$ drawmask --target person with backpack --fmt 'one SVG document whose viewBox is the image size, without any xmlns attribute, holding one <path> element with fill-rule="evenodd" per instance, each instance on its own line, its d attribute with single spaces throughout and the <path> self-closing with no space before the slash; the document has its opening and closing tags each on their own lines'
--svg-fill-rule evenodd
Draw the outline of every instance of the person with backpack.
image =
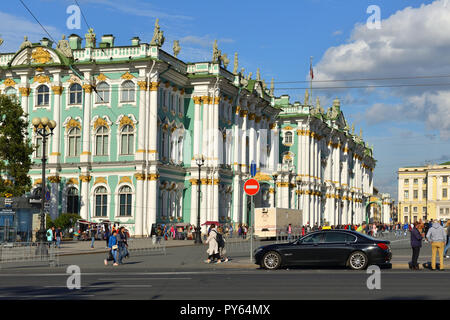
<svg viewBox="0 0 450 320">
<path fill-rule="evenodd" d="M 104 264 L 107 265 L 108 265 L 108 261 L 114 260 L 113 266 L 118 266 L 117 259 L 118 248 L 117 239 L 117 233 L 115 229 L 114 228 L 110 237 L 109 236 L 109 241 L 108 246 L 110 250 L 108 254 L 108 257 L 104 260 Z"/>
<path fill-rule="evenodd" d="M 119 264 L 123 264 L 122 260 L 123 260 L 124 257 L 128 256 L 128 252 L 127 247 L 128 246 L 127 241 L 127 236 L 125 232 L 125 227 L 120 227 L 119 232 L 117 236 L 118 248 L 118 255 L 119 253 L 118 262 Z"/>
<path fill-rule="evenodd" d="M 208 255 L 208 259 L 204 262 L 210 264 L 208 263 L 214 262 L 215 259 L 217 259 L 217 263 L 220 263 L 219 248 L 219 246 L 217 240 L 217 235 L 218 235 L 215 224 L 213 224 L 212 223 L 210 232 L 208 237 L 206 241 L 209 245 L 208 249 L 207 250 Z"/>
<path fill-rule="evenodd" d="M 52 227 L 48 229 L 46 233 L 48 243 L 49 247 L 50 249 L 50 247 L 53 242 L 53 231 L 54 227 Z"/>
</svg>

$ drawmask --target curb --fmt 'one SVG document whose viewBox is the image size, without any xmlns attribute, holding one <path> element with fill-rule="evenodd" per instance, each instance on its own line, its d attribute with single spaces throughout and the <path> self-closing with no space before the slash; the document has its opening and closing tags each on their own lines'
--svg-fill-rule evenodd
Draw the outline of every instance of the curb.
<svg viewBox="0 0 450 320">
<path fill-rule="evenodd" d="M 250 263 L 234 262 L 234 264 L 231 260 L 230 262 L 222 263 L 219 264 L 215 263 L 214 266 L 222 267 L 227 268 L 234 268 L 253 269 L 258 269 L 261 267 L 253 263 L 251 265 Z M 392 264 L 392 266 L 391 270 L 396 270 L 409 269 L 409 267 L 407 263 L 403 264 L 399 263 L 397 264 Z"/>
</svg>

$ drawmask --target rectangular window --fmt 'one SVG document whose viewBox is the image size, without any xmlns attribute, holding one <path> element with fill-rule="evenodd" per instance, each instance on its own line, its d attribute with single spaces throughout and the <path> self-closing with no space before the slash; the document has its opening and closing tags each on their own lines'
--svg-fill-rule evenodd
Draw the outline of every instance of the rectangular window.
<svg viewBox="0 0 450 320">
<path fill-rule="evenodd" d="M 404 216 L 404 223 L 408 223 L 408 216 Z"/>
<path fill-rule="evenodd" d="M 447 190 L 445 187 L 442 191 L 442 194 L 443 198 L 447 198 Z"/>
<path fill-rule="evenodd" d="M 413 193 L 413 198 L 416 199 L 418 198 L 418 190 L 414 190 Z"/>
<path fill-rule="evenodd" d="M 416 184 L 418 184 L 418 179 L 413 179 L 413 183 Z"/>
<path fill-rule="evenodd" d="M 407 213 L 408 213 L 408 207 L 404 207 L 404 212 Z"/>
<path fill-rule="evenodd" d="M 404 184 L 409 184 L 409 179 L 404 179 Z"/>
<path fill-rule="evenodd" d="M 417 213 L 418 209 L 418 207 L 413 207 L 413 212 L 416 213 Z"/>
<path fill-rule="evenodd" d="M 70 100 L 69 104 L 81 104 L 82 102 L 82 92 L 80 91 L 71 91 L 70 94 Z"/>
<path fill-rule="evenodd" d="M 425 200 L 427 197 L 427 191 L 425 190 L 423 190 L 423 196 L 422 196 Z"/>
<path fill-rule="evenodd" d="M 404 199 L 408 199 L 409 197 L 409 192 L 410 191 L 406 190 L 404 192 Z"/>
<path fill-rule="evenodd" d="M 443 176 L 442 178 L 442 182 L 445 183 L 447 183 L 447 176 Z"/>
<path fill-rule="evenodd" d="M 440 208 L 440 214 L 443 214 L 444 213 L 444 209 L 442 208 Z"/>
<path fill-rule="evenodd" d="M 449 208 L 445 208 L 445 213 L 448 214 L 449 214 Z"/>
<path fill-rule="evenodd" d="M 121 194 L 120 197 L 120 216 L 131 216 L 131 205 L 132 195 L 130 194 Z"/>
<path fill-rule="evenodd" d="M 422 209 L 423 213 L 425 213 L 427 212 L 427 207 L 423 207 L 423 211 Z"/>
</svg>

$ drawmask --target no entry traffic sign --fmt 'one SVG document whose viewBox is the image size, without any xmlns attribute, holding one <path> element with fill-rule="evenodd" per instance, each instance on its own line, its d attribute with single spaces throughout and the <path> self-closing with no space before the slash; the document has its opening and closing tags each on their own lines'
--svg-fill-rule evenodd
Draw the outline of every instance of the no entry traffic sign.
<svg viewBox="0 0 450 320">
<path fill-rule="evenodd" d="M 258 193 L 260 188 L 259 182 L 255 179 L 250 179 L 246 181 L 244 185 L 244 190 L 247 195 L 252 196 Z"/>
</svg>

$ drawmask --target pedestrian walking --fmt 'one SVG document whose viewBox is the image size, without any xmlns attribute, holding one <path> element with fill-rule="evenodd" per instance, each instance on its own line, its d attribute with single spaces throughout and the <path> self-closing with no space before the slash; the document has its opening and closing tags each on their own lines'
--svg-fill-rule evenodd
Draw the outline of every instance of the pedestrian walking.
<svg viewBox="0 0 450 320">
<path fill-rule="evenodd" d="M 436 253 L 440 254 L 439 255 L 440 263 L 440 270 L 444 270 L 444 248 L 447 235 L 444 228 L 439 224 L 438 220 L 434 220 L 434 221 L 426 236 L 427 239 L 431 242 L 432 248 L 432 260 L 431 262 L 432 270 L 436 270 Z"/>
<path fill-rule="evenodd" d="M 54 235 L 53 231 L 54 227 L 52 227 L 48 229 L 46 234 L 49 248 L 50 248 L 50 247 L 53 242 L 53 233 Z"/>
<path fill-rule="evenodd" d="M 207 248 L 208 258 L 209 259 L 205 260 L 205 263 L 209 263 L 213 262 L 216 258 L 219 262 L 220 260 L 218 243 L 216 239 L 217 238 L 217 234 L 215 226 L 215 224 L 211 224 L 211 231 L 206 241 L 209 245 L 208 250 Z"/>
<path fill-rule="evenodd" d="M 222 231 L 221 233 L 221 230 L 218 230 L 217 233 L 216 240 L 218 244 L 219 252 L 219 256 L 220 258 L 217 263 L 221 263 L 221 261 L 226 262 L 228 262 L 228 259 L 226 255 L 226 241 L 223 235 L 224 235 Z"/>
<path fill-rule="evenodd" d="M 445 258 L 449 258 L 449 255 L 448 257 L 447 252 L 450 247 L 450 236 L 449 238 L 450 232 L 450 220 L 447 220 L 446 227 L 447 238 L 446 239 L 446 245 L 444 249 L 444 254 Z"/>
<path fill-rule="evenodd" d="M 118 266 L 117 259 L 118 248 L 117 239 L 117 231 L 114 229 L 109 239 L 108 247 L 110 251 L 109 252 L 107 259 L 104 260 L 104 264 L 107 265 L 108 265 L 108 261 L 114 260 L 113 266 Z"/>
<path fill-rule="evenodd" d="M 62 231 L 60 227 L 58 227 L 55 232 L 56 238 L 56 245 L 59 249 L 60 247 L 60 246 L 62 238 Z"/>
<path fill-rule="evenodd" d="M 104 235 L 104 238 L 103 238 L 106 242 L 106 248 L 108 248 L 109 242 L 110 232 L 108 227 L 106 227 Z"/>
<path fill-rule="evenodd" d="M 411 240 L 412 256 L 412 260 L 409 266 L 411 270 L 419 270 L 418 258 L 420 253 L 420 249 L 422 245 L 423 233 L 422 235 L 419 229 L 419 227 L 420 223 L 416 222 L 415 221 L 413 230 L 411 231 L 410 242 Z"/>
<path fill-rule="evenodd" d="M 287 240 L 289 243 L 292 239 L 292 226 L 293 225 L 289 224 L 286 230 L 287 232 Z"/>
<path fill-rule="evenodd" d="M 125 232 L 125 228 L 124 227 L 120 227 L 119 232 L 117 235 L 118 245 L 118 262 L 119 264 L 123 264 L 123 258 L 127 256 L 128 252 L 127 247 L 127 236 Z"/>
</svg>

